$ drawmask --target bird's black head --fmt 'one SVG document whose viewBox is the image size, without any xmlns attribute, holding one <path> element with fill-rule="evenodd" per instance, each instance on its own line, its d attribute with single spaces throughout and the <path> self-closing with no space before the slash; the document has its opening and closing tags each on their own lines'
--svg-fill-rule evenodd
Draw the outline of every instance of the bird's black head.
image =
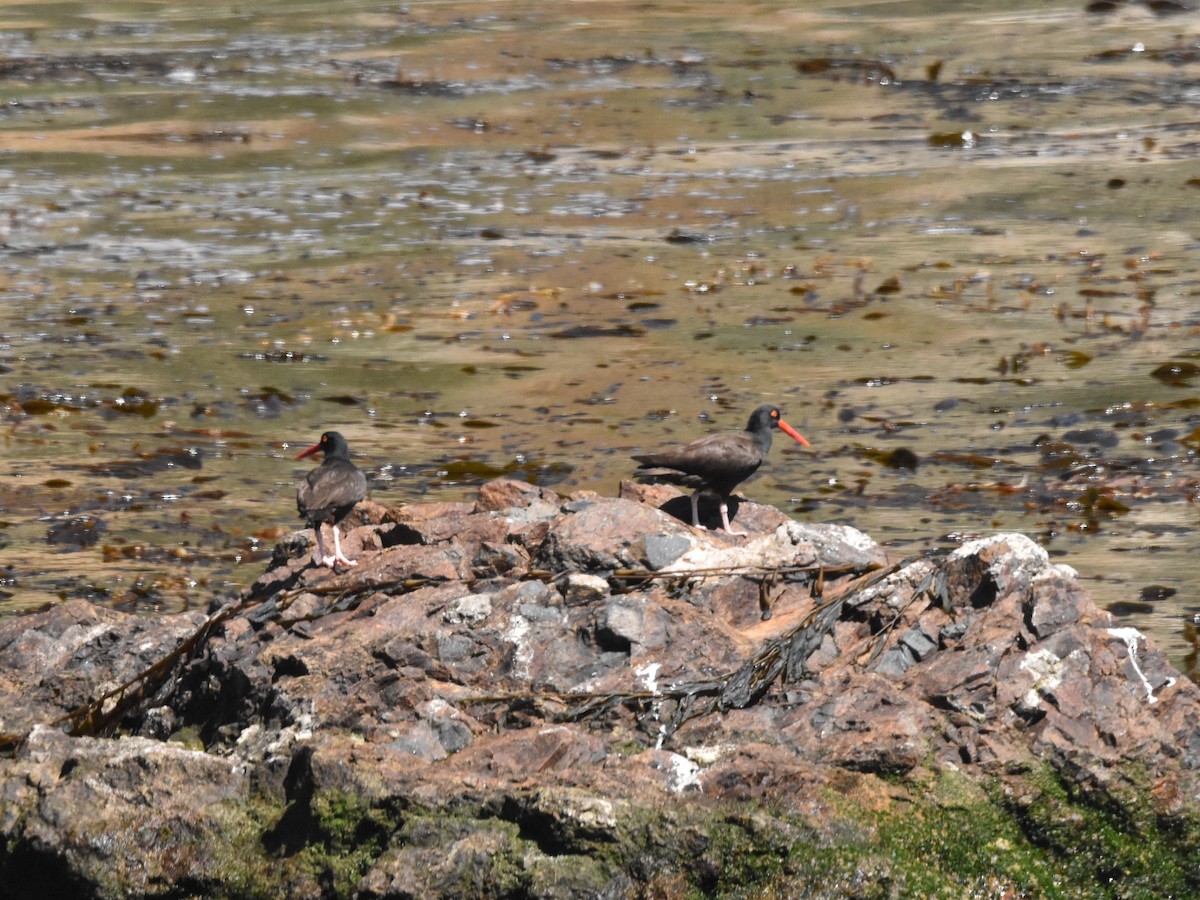
<svg viewBox="0 0 1200 900">
<path fill-rule="evenodd" d="M 755 434 L 768 436 L 765 444 L 769 447 L 769 436 L 773 428 L 779 428 L 799 443 L 808 447 L 808 441 L 787 423 L 783 420 L 781 410 L 772 404 L 762 404 L 754 410 L 746 427 L 746 431 Z"/>
<path fill-rule="evenodd" d="M 781 409 L 771 404 L 762 404 L 753 411 L 746 426 L 747 431 L 756 431 L 769 430 L 777 426 L 782 417 Z"/>
<path fill-rule="evenodd" d="M 338 457 L 349 458 L 349 448 L 346 439 L 338 431 L 325 431 L 317 443 L 298 454 L 297 459 L 304 458 L 319 452 L 324 452 L 325 458 Z"/>
</svg>

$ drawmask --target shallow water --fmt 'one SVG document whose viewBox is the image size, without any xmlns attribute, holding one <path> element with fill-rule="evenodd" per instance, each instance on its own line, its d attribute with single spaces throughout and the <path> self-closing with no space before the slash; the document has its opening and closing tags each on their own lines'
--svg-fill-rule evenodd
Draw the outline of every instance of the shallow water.
<svg viewBox="0 0 1200 900">
<path fill-rule="evenodd" d="M 353 3 L 191 7 L 140 3 L 1 6 L 0 199 L 0 381 L 7 474 L 0 486 L 3 610 L 14 613 L 77 596 L 146 613 L 196 606 L 253 579 L 294 519 L 295 453 L 329 427 L 344 432 L 381 502 L 468 498 L 482 479 L 505 473 L 557 488 L 615 492 L 633 453 L 713 428 L 738 429 L 757 402 L 775 400 L 814 446 L 777 442 L 767 467 L 743 492 L 805 520 L 854 523 L 901 555 L 1004 529 L 1028 532 L 1081 573 L 1091 591 L 1185 663 L 1200 566 L 1190 548 L 1198 481 L 1195 207 L 1196 49 L 1188 17 L 1156 16 L 1140 5 L 1091 16 L 1073 4 L 826 4 L 415 3 L 405 6 Z"/>
</svg>

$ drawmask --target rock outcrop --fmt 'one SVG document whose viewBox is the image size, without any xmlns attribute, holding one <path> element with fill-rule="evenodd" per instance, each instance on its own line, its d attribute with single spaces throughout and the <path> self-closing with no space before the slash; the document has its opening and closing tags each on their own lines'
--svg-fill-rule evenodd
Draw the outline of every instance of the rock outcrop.
<svg viewBox="0 0 1200 900">
<path fill-rule="evenodd" d="M 668 897 L 772 889 L 782 896 L 1062 895 L 1063 885 L 1100 885 L 1098 896 L 1185 895 L 1199 891 L 1200 691 L 1134 630 L 1114 627 L 1066 569 L 1021 534 L 996 535 L 945 554 L 891 562 L 868 537 L 847 527 L 806 525 L 744 500 L 736 513 L 747 538 L 694 530 L 667 512 L 683 502 L 672 489 L 623 485 L 621 498 L 554 494 L 519 482 L 485 484 L 476 501 L 391 508 L 363 502 L 345 523 L 345 549 L 360 565 L 338 574 L 312 567 L 306 532 L 280 543 L 272 567 L 240 597 L 210 613 L 139 619 L 76 602 L 0 624 L 0 726 L 9 750 L 0 761 L 0 881 L 18 896 L 395 897 Z"/>
</svg>

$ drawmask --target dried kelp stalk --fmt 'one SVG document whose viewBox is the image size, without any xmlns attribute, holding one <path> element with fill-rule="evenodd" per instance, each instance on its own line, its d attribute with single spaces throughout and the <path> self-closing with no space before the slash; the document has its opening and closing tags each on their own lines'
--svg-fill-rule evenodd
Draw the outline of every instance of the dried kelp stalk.
<svg viewBox="0 0 1200 900">
<path fill-rule="evenodd" d="M 530 695 L 520 694 L 471 698 L 465 702 L 484 703 L 528 704 L 532 699 L 551 700 L 568 705 L 564 711 L 553 716 L 554 721 L 575 721 L 594 720 L 621 709 L 632 710 L 644 732 L 656 738 L 660 746 L 687 721 L 716 712 L 749 707 L 760 700 L 777 680 L 796 681 L 803 677 L 807 661 L 840 619 L 843 607 L 858 593 L 869 589 L 899 569 L 903 562 L 862 576 L 845 585 L 838 595 L 819 606 L 791 631 L 769 641 L 737 670 L 719 678 L 673 685 L 663 689 L 595 694 L 563 693 Z"/>
<path fill-rule="evenodd" d="M 799 680 L 803 675 L 807 659 L 820 645 L 839 619 L 846 599 L 845 595 L 827 601 L 815 610 L 790 632 L 768 642 L 738 669 L 723 678 L 710 681 L 674 686 L 664 694 L 678 696 L 681 700 L 670 715 L 656 729 L 660 745 L 689 720 L 716 712 L 746 708 L 758 702 L 783 674 L 785 681 Z M 703 702 L 698 702 L 702 696 L 708 698 Z"/>
<path fill-rule="evenodd" d="M 786 671 L 785 680 L 802 677 L 805 662 L 838 620 L 846 598 L 842 596 L 826 602 L 789 633 L 766 643 L 755 655 L 736 670 L 720 678 L 678 684 L 662 689 L 596 694 L 558 693 L 552 698 L 570 705 L 552 718 L 556 721 L 575 721 L 594 720 L 622 708 L 633 712 L 643 730 L 656 739 L 661 747 L 686 721 L 716 712 L 748 707 L 756 703 Z M 473 703 L 501 702 L 509 704 L 529 702 L 530 694 L 470 698 Z M 550 695 L 538 694 L 540 700 L 550 699 Z"/>
<path fill-rule="evenodd" d="M 334 612 L 353 609 L 367 597 L 379 592 L 406 593 L 440 579 L 409 578 L 348 591 L 344 585 L 318 586 L 287 590 L 275 590 L 267 597 L 252 593 L 240 602 L 227 605 L 214 613 L 171 652 L 148 666 L 132 678 L 61 717 L 51 724 L 68 726 L 67 731 L 73 736 L 103 736 L 113 733 L 122 722 L 142 709 L 163 703 L 174 690 L 177 677 L 186 663 L 197 656 L 217 626 L 238 614 L 249 612 L 247 617 L 257 628 L 269 621 L 289 626 Z M 289 621 L 284 620 L 284 615 L 295 599 L 304 594 L 331 595 L 335 598 L 322 611 Z"/>
<path fill-rule="evenodd" d="M 230 604 L 218 610 L 171 652 L 152 663 L 132 678 L 50 723 L 56 726 L 67 725 L 67 733 L 73 736 L 101 736 L 111 734 L 123 720 L 138 708 L 148 705 L 151 698 L 161 698 L 169 694 L 183 665 L 198 654 L 218 625 L 251 607 L 263 602 L 264 598 L 252 594 L 239 603 Z M 304 591 L 286 591 L 270 595 L 272 599 L 285 607 Z"/>
<path fill-rule="evenodd" d="M 895 611 L 888 621 L 882 624 L 873 635 L 870 648 L 858 658 L 857 663 L 862 666 L 868 666 L 878 658 L 886 646 L 888 638 L 899 623 L 913 617 L 913 608 L 923 603 L 917 614 L 926 609 L 931 601 L 940 604 L 949 604 L 944 598 L 948 589 L 946 575 L 942 569 L 936 568 L 929 571 L 915 588 L 907 601 Z M 906 566 L 913 560 L 907 560 L 899 565 Z"/>
</svg>

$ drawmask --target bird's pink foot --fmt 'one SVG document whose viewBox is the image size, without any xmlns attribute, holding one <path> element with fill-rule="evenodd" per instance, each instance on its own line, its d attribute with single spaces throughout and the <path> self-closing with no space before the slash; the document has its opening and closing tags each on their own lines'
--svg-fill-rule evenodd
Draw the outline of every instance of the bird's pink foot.
<svg viewBox="0 0 1200 900">
<path fill-rule="evenodd" d="M 728 516 L 728 506 L 724 503 L 720 503 L 720 512 L 723 526 L 725 531 L 731 535 L 746 536 L 750 532 L 739 530 L 735 530 L 731 525 Z"/>
<path fill-rule="evenodd" d="M 341 550 L 340 541 L 340 533 L 336 523 L 333 527 L 333 531 L 335 550 L 333 559 L 349 567 L 355 566 L 357 562 L 347 558 Z"/>
</svg>

